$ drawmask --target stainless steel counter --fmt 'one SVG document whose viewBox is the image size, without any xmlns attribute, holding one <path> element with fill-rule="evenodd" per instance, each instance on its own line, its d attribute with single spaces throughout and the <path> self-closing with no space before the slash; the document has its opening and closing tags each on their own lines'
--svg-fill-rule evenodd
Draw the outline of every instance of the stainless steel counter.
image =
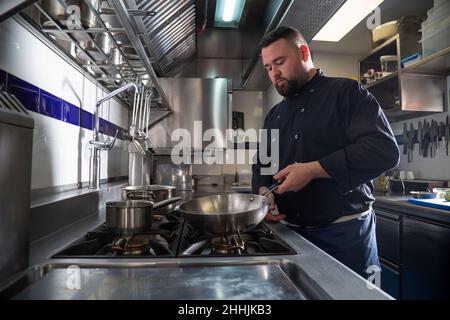
<svg viewBox="0 0 450 320">
<path fill-rule="evenodd" d="M 268 226 L 296 251 L 296 255 L 233 257 L 133 258 L 114 259 L 102 258 L 50 259 L 51 255 L 92 228 L 104 222 L 105 211 L 100 211 L 33 243 L 31 247 L 31 261 L 33 266 L 23 274 L 3 285 L 5 297 L 20 299 L 206 299 L 355 299 L 390 299 L 392 298 L 310 243 L 281 223 L 267 223 Z M 220 186 L 201 186 L 193 193 L 186 193 L 185 198 L 213 193 L 231 192 L 231 188 Z"/>
<path fill-rule="evenodd" d="M 404 215 L 417 218 L 422 219 L 433 222 L 443 223 L 450 226 L 450 212 L 448 211 L 412 204 L 407 201 L 410 197 L 409 196 L 393 195 L 387 195 L 376 193 L 375 196 L 376 200 L 374 204 L 374 208 L 377 209 L 377 208 L 395 212 Z"/>
</svg>

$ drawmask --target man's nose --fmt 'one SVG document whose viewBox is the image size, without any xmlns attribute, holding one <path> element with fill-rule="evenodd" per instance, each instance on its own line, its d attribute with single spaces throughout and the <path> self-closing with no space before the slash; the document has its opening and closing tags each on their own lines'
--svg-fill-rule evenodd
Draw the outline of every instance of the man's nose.
<svg viewBox="0 0 450 320">
<path fill-rule="evenodd" d="M 273 79 L 274 77 L 274 79 L 281 74 L 280 70 L 276 67 L 272 67 L 271 70 L 271 75 Z"/>
</svg>

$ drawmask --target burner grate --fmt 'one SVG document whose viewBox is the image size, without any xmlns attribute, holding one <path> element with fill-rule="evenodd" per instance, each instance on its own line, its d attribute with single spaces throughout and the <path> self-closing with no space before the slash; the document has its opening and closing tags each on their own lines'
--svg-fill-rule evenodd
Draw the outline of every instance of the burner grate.
<svg viewBox="0 0 450 320">
<path fill-rule="evenodd" d="M 183 225 L 183 218 L 176 213 L 167 213 L 163 215 L 154 215 L 152 229 L 147 232 L 131 235 L 119 235 L 115 234 L 104 224 L 100 225 L 55 254 L 52 258 L 71 258 L 132 257 L 175 257 L 177 252 Z"/>
<path fill-rule="evenodd" d="M 224 237 L 210 237 L 186 223 L 184 223 L 183 234 L 180 245 L 179 256 L 191 256 L 195 257 L 202 256 L 245 256 L 268 255 L 275 255 L 296 254 L 296 252 L 271 230 L 266 226 L 262 224 L 244 234 L 231 235 Z"/>
</svg>

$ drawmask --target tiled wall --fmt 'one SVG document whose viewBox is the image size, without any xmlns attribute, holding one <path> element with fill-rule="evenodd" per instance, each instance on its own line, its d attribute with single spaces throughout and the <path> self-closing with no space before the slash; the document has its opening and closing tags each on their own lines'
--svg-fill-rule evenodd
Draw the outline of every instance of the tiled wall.
<svg viewBox="0 0 450 320">
<path fill-rule="evenodd" d="M 16 96 L 23 105 L 29 110 L 42 115 L 90 130 L 94 129 L 94 114 L 82 109 L 77 106 L 25 81 L 5 72 L 4 70 L 0 70 L 0 90 L 5 91 Z M 119 139 L 125 140 L 126 129 L 102 118 L 100 118 L 99 125 L 99 132 L 109 136 L 114 137 L 117 131 Z"/>
<path fill-rule="evenodd" d="M 93 115 L 96 101 L 106 94 L 103 91 L 67 63 L 60 57 L 12 19 L 0 23 L 0 89 L 14 94 L 30 110 L 35 122 L 33 138 L 32 189 L 37 189 L 67 185 L 74 185 L 80 182 L 87 182 L 89 175 L 89 159 L 91 151 L 88 142 L 92 139 Z M 112 98 L 100 108 L 100 140 L 110 139 L 119 129 L 119 135 L 114 148 L 109 152 L 101 152 L 101 179 L 128 175 L 128 141 L 123 140 L 125 130 L 128 126 L 128 108 Z"/>
</svg>

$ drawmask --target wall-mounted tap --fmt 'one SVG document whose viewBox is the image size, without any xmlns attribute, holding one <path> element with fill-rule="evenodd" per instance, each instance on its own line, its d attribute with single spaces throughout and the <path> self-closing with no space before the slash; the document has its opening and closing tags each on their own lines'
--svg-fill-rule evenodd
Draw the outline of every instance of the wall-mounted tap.
<svg viewBox="0 0 450 320">
<path fill-rule="evenodd" d="M 99 109 L 102 104 L 106 101 L 119 94 L 133 87 L 135 90 L 135 97 L 140 90 L 140 86 L 133 82 L 125 85 L 115 90 L 108 94 L 104 97 L 96 102 L 95 111 L 94 109 L 95 124 L 93 132 L 93 139 L 89 142 L 92 146 L 93 151 L 92 152 L 90 161 L 89 186 L 90 189 L 100 189 L 100 151 L 103 150 L 109 151 L 113 147 L 117 137 L 118 131 L 116 131 L 115 138 L 111 141 L 99 141 Z"/>
</svg>

